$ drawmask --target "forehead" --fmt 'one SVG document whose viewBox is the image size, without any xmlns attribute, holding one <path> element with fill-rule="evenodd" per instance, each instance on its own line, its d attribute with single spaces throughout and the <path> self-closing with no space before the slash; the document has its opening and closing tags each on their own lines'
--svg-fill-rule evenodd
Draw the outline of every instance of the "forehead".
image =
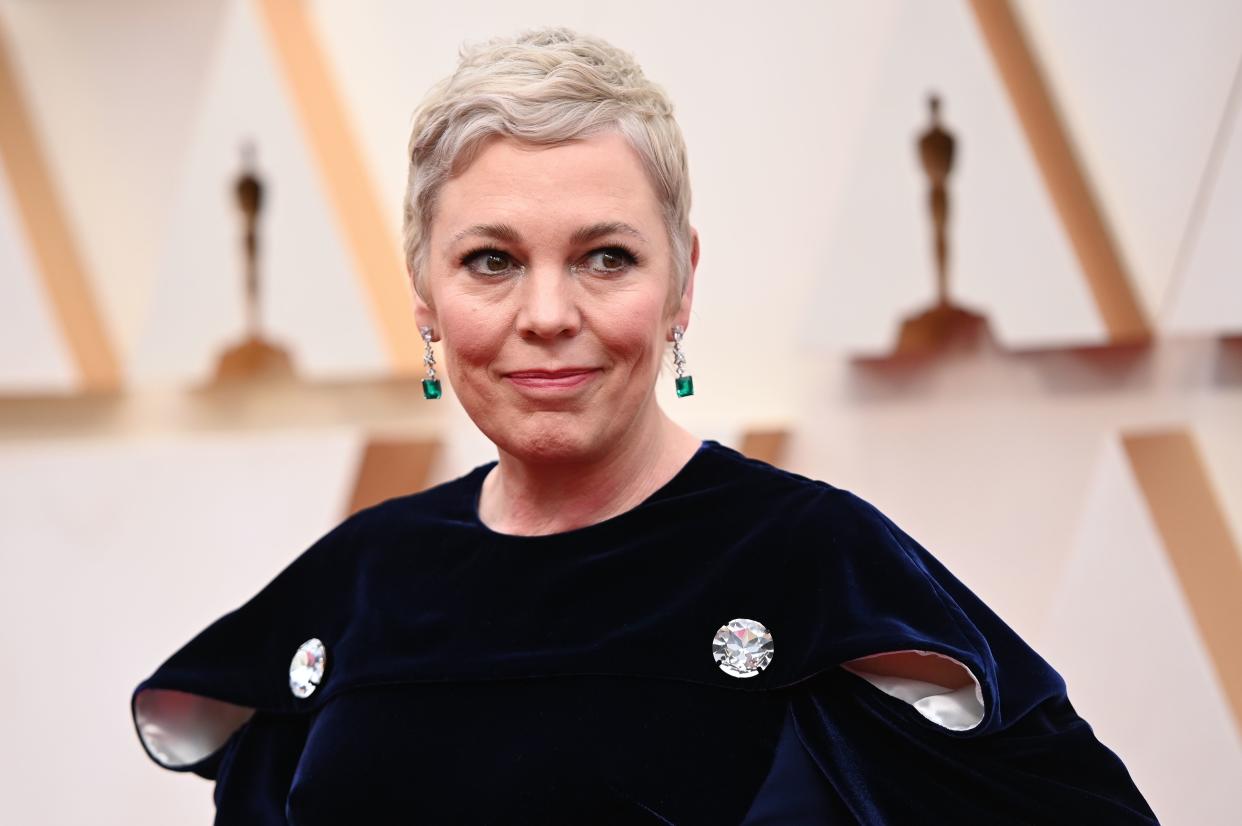
<svg viewBox="0 0 1242 826">
<path fill-rule="evenodd" d="M 515 227 L 523 235 L 568 235 L 583 225 L 613 222 L 633 224 L 651 243 L 663 240 L 660 205 L 637 153 L 619 133 L 607 132 L 549 147 L 526 144 L 507 138 L 491 139 L 466 169 L 443 184 L 432 225 L 433 244 L 444 246 L 460 229 L 479 224 L 504 223 Z"/>
</svg>

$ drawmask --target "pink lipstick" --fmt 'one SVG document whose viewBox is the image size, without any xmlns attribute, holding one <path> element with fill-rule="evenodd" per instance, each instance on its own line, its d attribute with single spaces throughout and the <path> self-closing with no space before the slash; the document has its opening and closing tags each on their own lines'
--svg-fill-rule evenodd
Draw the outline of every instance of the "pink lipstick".
<svg viewBox="0 0 1242 826">
<path fill-rule="evenodd" d="M 589 382 L 599 371 L 594 368 L 565 368 L 556 370 L 523 370 L 504 374 L 506 379 L 522 388 L 536 390 L 566 390 L 575 389 Z"/>
</svg>

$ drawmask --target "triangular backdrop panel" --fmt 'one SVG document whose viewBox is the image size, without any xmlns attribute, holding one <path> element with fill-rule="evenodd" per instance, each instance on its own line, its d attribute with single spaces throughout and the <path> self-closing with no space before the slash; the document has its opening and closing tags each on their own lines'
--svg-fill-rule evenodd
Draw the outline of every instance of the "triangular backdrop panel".
<svg viewBox="0 0 1242 826">
<path fill-rule="evenodd" d="M 1172 332 L 1183 333 L 1242 334 L 1242 99 L 1242 90 L 1235 90 L 1235 98 L 1227 121 L 1222 124 L 1222 142 L 1218 162 L 1205 178 L 1201 210 L 1196 223 L 1188 230 L 1183 270 L 1178 273 L 1162 315 L 1163 327 Z"/>
<path fill-rule="evenodd" d="M 42 281 L 4 166 L 0 163 L 0 307 L 4 308 L 4 323 L 0 325 L 0 394 L 58 393 L 76 390 L 78 375 Z"/>
<path fill-rule="evenodd" d="M 916 142 L 929 123 L 927 95 L 935 91 L 942 98 L 942 121 L 957 139 L 954 169 L 950 179 L 950 291 L 955 301 L 986 312 L 999 339 L 1014 348 L 1102 342 L 1106 334 L 1083 276 L 1027 144 L 1025 135 L 967 3 L 902 3 L 895 11 L 880 68 L 870 90 L 871 107 L 862 120 L 856 153 L 839 200 L 837 218 L 827 229 L 822 279 L 808 321 L 808 338 L 817 343 L 868 352 L 885 351 L 894 341 L 901 318 L 928 305 L 935 291 L 927 179 L 918 158 Z"/>
<path fill-rule="evenodd" d="M 260 232 L 264 332 L 291 351 L 302 377 L 331 378 L 387 372 L 388 364 L 347 247 L 325 194 L 318 168 L 255 8 L 249 0 L 231 0 L 221 31 L 161 251 L 148 317 L 135 356 L 133 372 L 140 377 L 202 380 L 211 372 L 217 354 L 244 333 L 242 222 L 233 187 L 242 170 L 242 146 L 250 141 L 256 146 L 257 171 L 265 186 Z"/>
<path fill-rule="evenodd" d="M 1108 441 L 1086 500 L 1083 518 L 1039 648 L 1067 680 L 1070 699 L 1093 727 L 1101 740 L 1117 751 L 1161 820 L 1201 824 L 1232 824 L 1242 803 L 1242 742 L 1176 575 L 1119 443 Z"/>
<path fill-rule="evenodd" d="M 1156 316 L 1175 271 L 1177 258 L 1242 50 L 1242 5 L 1232 0 L 1199 0 L 1191 6 L 1172 0 L 1135 4 L 1126 0 L 1096 0 L 1086 3 L 1054 3 L 1027 0 L 1018 3 L 1030 38 L 1083 163 L 1130 270 L 1132 281 L 1145 306 Z"/>
<path fill-rule="evenodd" d="M 43 155 L 57 185 L 60 206 L 68 220 L 106 328 L 118 353 L 129 353 L 137 336 L 153 279 L 154 260 L 207 71 L 224 6 L 216 2 L 161 3 L 150 0 L 110 0 L 106 3 L 8 3 L 0 6 L 0 16 L 8 27 L 10 51 L 21 72 L 28 114 L 37 129 Z"/>
</svg>

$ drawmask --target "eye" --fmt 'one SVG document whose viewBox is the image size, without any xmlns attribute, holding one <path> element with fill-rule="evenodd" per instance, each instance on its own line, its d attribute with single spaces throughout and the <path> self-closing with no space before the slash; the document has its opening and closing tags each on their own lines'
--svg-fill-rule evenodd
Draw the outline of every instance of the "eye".
<svg viewBox="0 0 1242 826">
<path fill-rule="evenodd" d="M 636 257 L 629 251 L 621 247 L 608 247 L 591 252 L 584 260 L 586 268 L 596 273 L 617 273 L 625 270 L 637 263 Z"/>
<path fill-rule="evenodd" d="M 474 251 L 465 255 L 462 260 L 463 265 L 476 274 L 487 276 L 495 276 L 507 274 L 512 270 L 519 269 L 508 254 L 495 249 L 488 248 Z"/>
</svg>

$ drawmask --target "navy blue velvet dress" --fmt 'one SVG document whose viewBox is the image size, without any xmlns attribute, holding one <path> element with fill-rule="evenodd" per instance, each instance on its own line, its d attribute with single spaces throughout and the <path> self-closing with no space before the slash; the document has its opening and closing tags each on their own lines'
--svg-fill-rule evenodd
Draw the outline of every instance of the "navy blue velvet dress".
<svg viewBox="0 0 1242 826">
<path fill-rule="evenodd" d="M 931 555 L 874 508 L 846 491 L 784 472 L 708 441 L 679 474 L 635 509 L 593 526 L 540 538 L 496 534 L 478 520 L 476 501 L 489 465 L 427 492 L 388 501 L 346 520 L 305 552 L 253 599 L 207 628 L 136 688 L 133 705 L 141 740 L 157 763 L 216 780 L 217 824 L 660 824 L 1151 823 L 1156 820 L 1122 764 L 1073 710 L 1059 675 Z M 949 730 L 840 665 L 861 657 L 902 650 L 934 652 L 964 664 L 977 679 L 982 718 L 971 729 Z M 771 665 L 747 680 L 718 669 L 710 647 L 717 628 L 737 617 L 758 620 L 772 632 Z M 324 641 L 328 670 L 309 697 L 296 697 L 289 688 L 290 657 L 310 637 Z"/>
</svg>

